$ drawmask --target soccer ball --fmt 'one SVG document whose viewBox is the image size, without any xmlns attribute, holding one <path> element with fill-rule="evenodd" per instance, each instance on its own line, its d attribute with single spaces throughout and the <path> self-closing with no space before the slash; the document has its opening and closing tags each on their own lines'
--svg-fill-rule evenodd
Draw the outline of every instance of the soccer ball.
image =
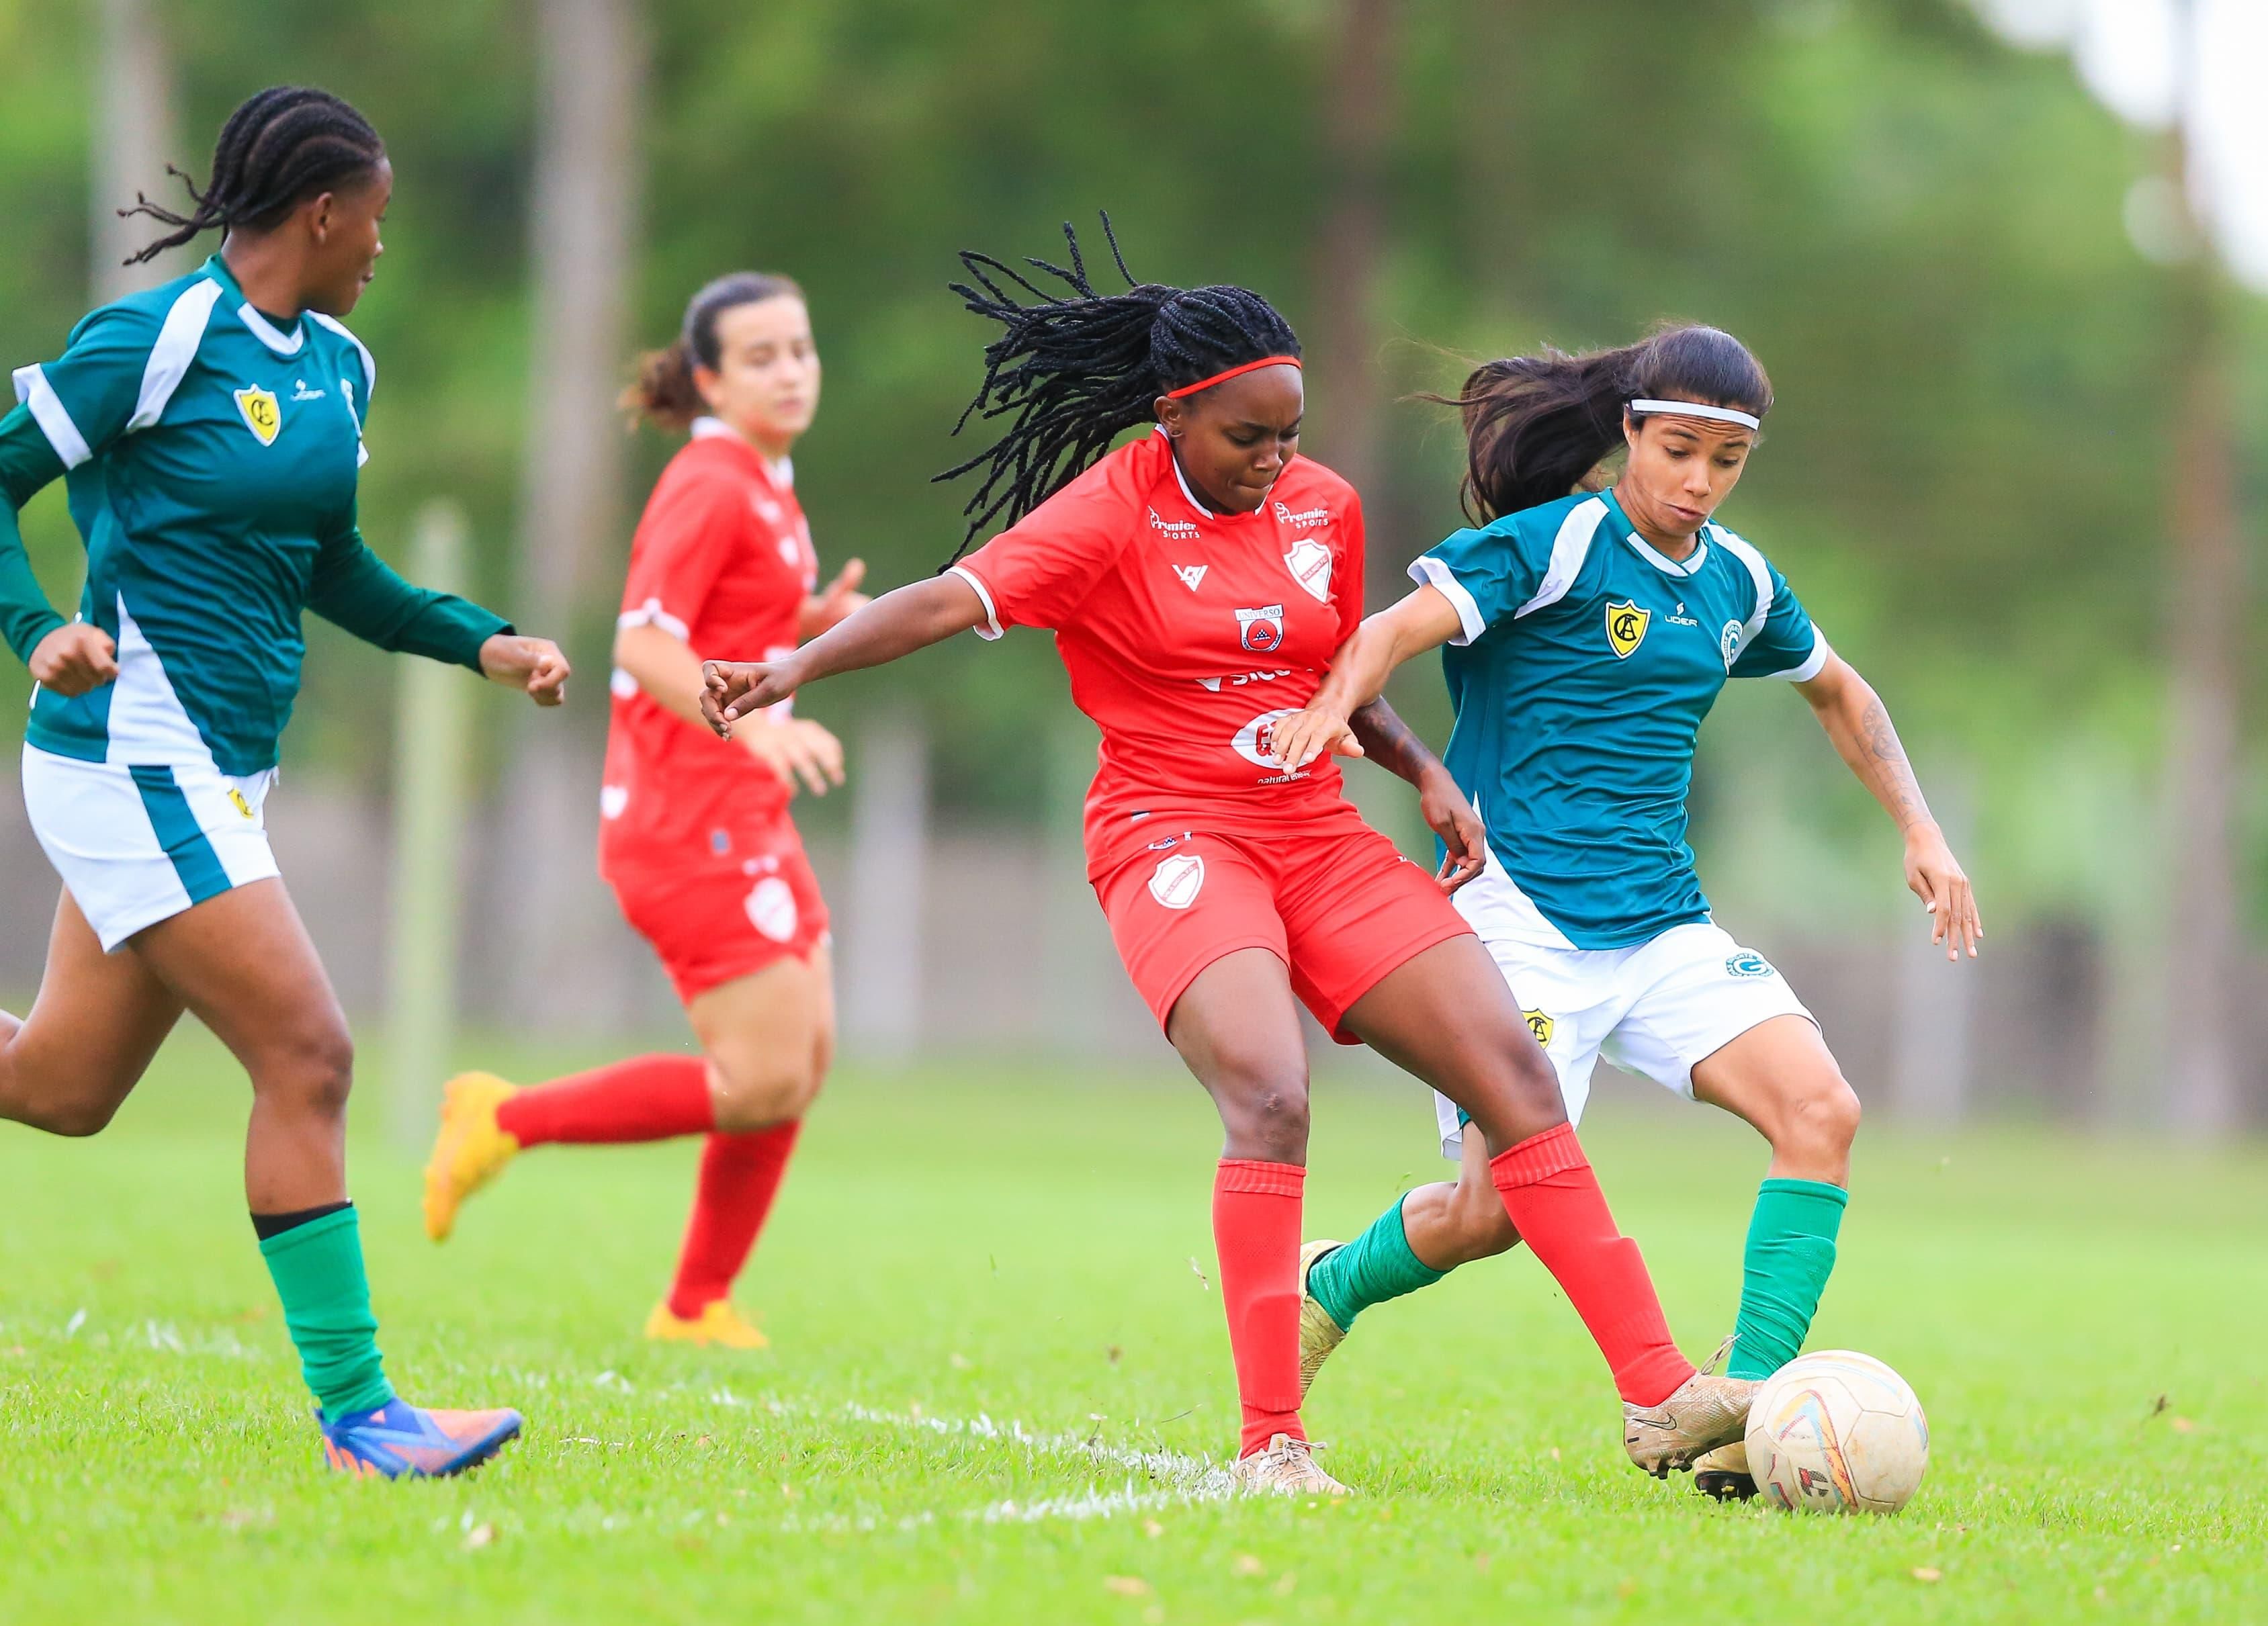
<svg viewBox="0 0 2268 1626">
<path fill-rule="evenodd" d="M 1914 1494 L 1926 1469 L 1929 1445 L 1927 1420 L 1913 1391 L 1893 1369 L 1869 1356 L 1849 1351 L 1826 1351 L 1800 1357 L 1760 1384 L 1754 1396 L 1744 1438 L 1749 1468 L 1764 1500 L 1780 1510 L 1831 1513 L 1898 1512 Z"/>
</svg>

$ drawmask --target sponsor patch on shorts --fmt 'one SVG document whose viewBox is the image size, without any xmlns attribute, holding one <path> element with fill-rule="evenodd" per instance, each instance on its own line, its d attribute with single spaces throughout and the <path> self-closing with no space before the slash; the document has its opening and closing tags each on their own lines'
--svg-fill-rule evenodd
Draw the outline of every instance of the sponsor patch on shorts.
<svg viewBox="0 0 2268 1626">
<path fill-rule="evenodd" d="M 1776 968 L 1761 955 L 1751 950 L 1744 949 L 1727 959 L 1725 965 L 1727 975 L 1738 978 L 1762 978 L 1776 975 Z"/>
</svg>

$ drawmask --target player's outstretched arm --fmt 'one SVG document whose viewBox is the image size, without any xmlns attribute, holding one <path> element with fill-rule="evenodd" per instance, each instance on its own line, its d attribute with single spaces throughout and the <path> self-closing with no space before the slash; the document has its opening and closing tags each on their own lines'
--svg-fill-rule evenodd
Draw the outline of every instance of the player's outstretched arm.
<svg viewBox="0 0 2268 1626">
<path fill-rule="evenodd" d="M 1797 686 L 1846 764 L 1892 817 L 1905 838 L 1905 872 L 1909 886 L 1932 916 L 1931 941 L 1944 947 L 1949 960 L 1977 954 L 1984 931 L 1970 884 L 1933 818 L 1884 704 L 1875 691 L 1846 661 L 1830 653 L 1819 675 Z"/>
<path fill-rule="evenodd" d="M 1436 878 L 1446 894 L 1454 894 L 1484 868 L 1484 828 L 1477 813 L 1442 763 L 1381 696 L 1357 709 L 1349 717 L 1349 726 L 1364 755 L 1411 784 L 1419 792 L 1421 814 L 1444 844 L 1445 857 Z"/>
<path fill-rule="evenodd" d="M 1460 632 L 1462 625 L 1456 608 L 1437 587 L 1421 586 L 1395 605 L 1366 619 L 1336 655 L 1323 683 L 1307 706 L 1278 725 L 1273 735 L 1278 759 L 1294 772 L 1324 754 L 1360 755 L 1363 750 L 1349 723 L 1356 710 L 1379 698 L 1393 669 L 1413 657 L 1440 646 Z"/>
<path fill-rule="evenodd" d="M 704 690 L 701 700 L 703 717 L 720 736 L 730 738 L 733 722 L 786 698 L 805 684 L 836 673 L 882 665 L 987 622 L 988 614 L 975 588 L 961 575 L 947 574 L 902 587 L 862 606 L 828 630 L 780 661 L 747 663 L 715 660 L 703 662 Z"/>
</svg>

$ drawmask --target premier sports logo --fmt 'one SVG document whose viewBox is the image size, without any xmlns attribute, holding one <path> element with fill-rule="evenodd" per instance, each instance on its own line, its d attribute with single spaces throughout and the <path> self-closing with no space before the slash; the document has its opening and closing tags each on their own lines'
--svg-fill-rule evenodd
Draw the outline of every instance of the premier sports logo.
<svg viewBox="0 0 2268 1626">
<path fill-rule="evenodd" d="M 1328 602 L 1333 563 L 1330 549 L 1316 541 L 1307 538 L 1298 542 L 1284 555 L 1286 565 L 1295 581 L 1318 602 Z"/>
<path fill-rule="evenodd" d="M 1281 646 L 1285 636 L 1283 605 L 1278 604 L 1257 608 L 1239 608 L 1234 612 L 1240 625 L 1241 647 L 1248 651 L 1263 654 L 1271 652 Z"/>
<path fill-rule="evenodd" d="M 1320 506 L 1302 511 L 1292 511 L 1279 501 L 1271 504 L 1278 523 L 1307 528 L 1319 528 L 1328 526 L 1335 518 L 1328 506 Z"/>
<path fill-rule="evenodd" d="M 1168 540 L 1197 540 L 1200 528 L 1193 522 L 1165 520 L 1158 514 L 1153 506 L 1146 509 L 1149 524 Z"/>
<path fill-rule="evenodd" d="M 280 433 L 280 406 L 277 397 L 269 390 L 258 386 L 248 386 L 233 391 L 233 398 L 247 427 L 262 446 L 272 446 Z"/>
<path fill-rule="evenodd" d="M 1201 855 L 1184 853 L 1169 856 L 1160 862 L 1148 882 L 1148 888 L 1154 900 L 1166 909 L 1178 911 L 1189 909 L 1197 900 L 1204 880 L 1204 865 Z"/>
<path fill-rule="evenodd" d="M 1177 565 L 1171 567 L 1182 585 L 1194 593 L 1198 590 L 1209 567 L 1204 564 L 1193 565 Z"/>
<path fill-rule="evenodd" d="M 1631 601 L 1610 601 L 1605 607 L 1606 629 L 1611 649 L 1617 658 L 1627 658 L 1643 642 L 1650 622 L 1651 611 L 1637 606 Z"/>
</svg>

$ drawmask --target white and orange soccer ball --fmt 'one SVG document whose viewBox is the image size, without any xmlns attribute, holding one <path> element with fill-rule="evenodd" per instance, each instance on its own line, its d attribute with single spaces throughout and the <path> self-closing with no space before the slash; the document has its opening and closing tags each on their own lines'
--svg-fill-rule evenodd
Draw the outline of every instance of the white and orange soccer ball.
<svg viewBox="0 0 2268 1626">
<path fill-rule="evenodd" d="M 1762 1499 L 1782 1511 L 1896 1513 L 1912 1497 L 1925 1474 L 1929 1454 L 1929 1425 L 1911 1387 L 1889 1365 L 1867 1355 L 1848 1351 L 1826 1351 L 1799 1357 L 1762 1383 L 1753 1397 L 1745 1440 L 1748 1465 Z"/>
</svg>

